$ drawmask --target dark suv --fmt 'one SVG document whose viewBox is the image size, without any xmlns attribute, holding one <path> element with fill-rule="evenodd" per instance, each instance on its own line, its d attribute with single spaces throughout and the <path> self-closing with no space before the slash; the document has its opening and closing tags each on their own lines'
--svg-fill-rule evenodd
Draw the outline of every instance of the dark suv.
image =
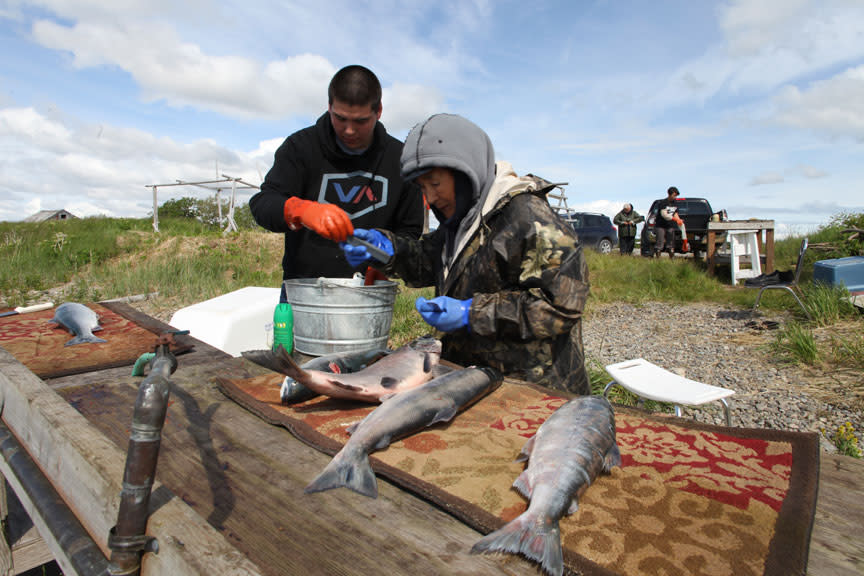
<svg viewBox="0 0 864 576">
<path fill-rule="evenodd" d="M 617 230 L 608 216 L 599 213 L 573 212 L 563 216 L 564 220 L 572 226 L 583 244 L 605 254 L 611 252 L 618 242 Z"/>
<path fill-rule="evenodd" d="M 716 214 L 716 220 L 725 220 L 725 210 L 715 213 L 707 199 L 701 198 L 688 198 L 678 197 L 675 202 L 679 215 L 684 222 L 691 253 L 705 252 L 707 243 L 707 225 Z M 658 199 L 653 202 L 646 217 L 646 221 L 641 231 L 641 255 L 646 256 L 652 256 L 656 240 L 655 225 L 659 205 L 663 200 Z M 675 252 L 684 253 L 680 234 L 676 235 Z"/>
</svg>

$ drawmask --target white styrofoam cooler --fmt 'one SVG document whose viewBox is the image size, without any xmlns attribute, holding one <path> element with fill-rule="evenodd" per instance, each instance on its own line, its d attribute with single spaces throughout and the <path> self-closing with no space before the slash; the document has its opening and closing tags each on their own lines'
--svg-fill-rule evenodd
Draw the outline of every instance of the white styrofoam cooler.
<svg viewBox="0 0 864 576">
<path fill-rule="evenodd" d="M 243 351 L 264 349 L 268 348 L 266 329 L 267 324 L 272 323 L 274 310 L 279 302 L 280 288 L 245 287 L 238 290 L 186 307 L 175 312 L 170 321 L 170 325 L 179 330 L 190 330 L 190 335 L 236 357 Z"/>
</svg>

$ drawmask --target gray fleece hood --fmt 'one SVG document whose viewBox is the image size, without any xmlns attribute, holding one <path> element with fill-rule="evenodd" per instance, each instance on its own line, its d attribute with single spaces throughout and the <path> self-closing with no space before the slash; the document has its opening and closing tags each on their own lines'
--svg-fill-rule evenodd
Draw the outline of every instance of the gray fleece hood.
<svg viewBox="0 0 864 576">
<path fill-rule="evenodd" d="M 435 167 L 444 167 L 460 171 L 467 175 L 472 184 L 473 192 L 472 204 L 476 207 L 482 205 L 484 199 L 495 179 L 495 157 L 493 145 L 487 134 L 475 124 L 461 116 L 450 114 L 436 114 L 414 127 L 406 138 L 401 157 L 401 172 L 404 180 L 411 180 Z M 474 210 L 469 211 L 469 219 Z"/>
</svg>

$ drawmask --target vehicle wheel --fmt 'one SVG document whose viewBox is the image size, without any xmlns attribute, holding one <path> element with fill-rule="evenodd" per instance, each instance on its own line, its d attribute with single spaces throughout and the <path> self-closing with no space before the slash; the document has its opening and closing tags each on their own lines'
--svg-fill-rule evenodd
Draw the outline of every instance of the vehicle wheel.
<svg viewBox="0 0 864 576">
<path fill-rule="evenodd" d="M 602 238 L 598 244 L 598 251 L 603 254 L 607 254 L 611 252 L 613 247 L 611 240 L 607 238 Z"/>
</svg>

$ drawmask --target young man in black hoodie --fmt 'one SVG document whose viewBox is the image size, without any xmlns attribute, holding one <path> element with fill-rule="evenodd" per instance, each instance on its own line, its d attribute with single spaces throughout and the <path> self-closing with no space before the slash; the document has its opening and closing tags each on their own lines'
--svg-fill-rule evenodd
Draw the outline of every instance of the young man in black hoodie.
<svg viewBox="0 0 864 576">
<path fill-rule="evenodd" d="M 289 136 L 275 153 L 274 163 L 257 193 L 250 200 L 250 209 L 257 223 L 268 230 L 284 233 L 283 279 L 311 277 L 351 277 L 356 271 L 346 260 L 338 244 L 353 234 L 354 227 L 390 229 L 397 234 L 417 238 L 422 233 L 424 218 L 422 198 L 417 188 L 404 182 L 400 173 L 401 142 L 388 134 L 379 120 L 382 114 L 381 87 L 375 74 L 363 66 L 351 65 L 339 70 L 331 80 L 328 91 L 328 110 L 314 124 Z"/>
</svg>

